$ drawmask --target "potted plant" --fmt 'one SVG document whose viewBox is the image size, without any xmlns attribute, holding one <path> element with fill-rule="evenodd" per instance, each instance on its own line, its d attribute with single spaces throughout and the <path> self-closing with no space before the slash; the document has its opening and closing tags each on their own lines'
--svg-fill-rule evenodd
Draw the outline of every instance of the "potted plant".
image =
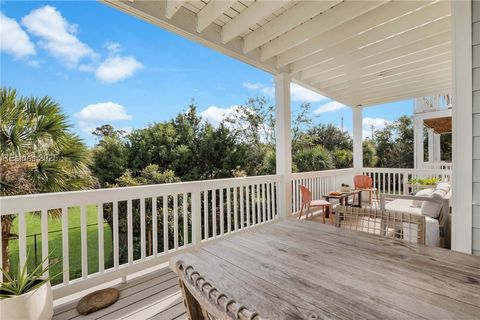
<svg viewBox="0 0 480 320">
<path fill-rule="evenodd" d="M 0 269 L 3 275 L 3 280 L 0 286 L 0 318 L 5 319 L 51 319 L 53 315 L 53 296 L 50 281 L 60 275 L 61 273 L 48 277 L 44 276 L 53 264 L 48 264 L 44 269 L 43 265 L 49 259 L 49 255 L 43 261 L 30 272 L 27 269 L 27 262 L 22 267 L 18 266 L 16 272 L 5 272 L 1 267 Z"/>
</svg>

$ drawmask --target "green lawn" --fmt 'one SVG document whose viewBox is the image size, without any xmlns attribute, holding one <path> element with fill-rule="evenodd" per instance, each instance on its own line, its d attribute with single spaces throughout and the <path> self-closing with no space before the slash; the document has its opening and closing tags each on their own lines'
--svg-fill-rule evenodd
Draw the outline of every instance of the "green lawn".
<svg viewBox="0 0 480 320">
<path fill-rule="evenodd" d="M 80 217 L 80 208 L 69 208 L 69 272 L 71 280 L 81 276 L 81 240 Z M 87 228 L 88 250 L 88 274 L 98 272 L 98 242 L 97 206 L 87 206 L 87 225 L 92 225 Z M 26 214 L 27 234 L 27 238 L 29 267 L 33 267 L 35 260 L 35 239 L 33 235 L 36 234 L 37 249 L 36 251 L 38 264 L 42 259 L 41 254 L 42 250 L 41 229 L 41 219 L 39 215 L 31 214 Z M 59 261 L 51 270 L 50 275 L 62 272 L 62 261 L 63 257 L 62 250 L 62 223 L 61 219 L 49 218 L 48 230 L 49 230 L 49 242 L 48 240 L 49 252 L 53 251 L 52 256 L 52 261 Z M 110 228 L 107 223 L 104 223 L 104 254 L 105 268 L 110 268 L 113 264 L 112 241 L 112 234 Z M 10 240 L 10 256 L 12 269 L 17 268 L 18 262 L 18 240 Z M 13 232 L 17 234 L 18 228 L 18 219 L 14 219 Z M 53 283 L 62 282 L 62 276 L 59 276 Z"/>
</svg>

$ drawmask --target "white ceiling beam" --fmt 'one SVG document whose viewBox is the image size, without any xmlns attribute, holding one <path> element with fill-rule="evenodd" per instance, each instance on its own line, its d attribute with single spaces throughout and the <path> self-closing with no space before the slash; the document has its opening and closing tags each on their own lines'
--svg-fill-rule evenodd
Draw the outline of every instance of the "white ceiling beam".
<svg viewBox="0 0 480 320">
<path fill-rule="evenodd" d="M 445 48 L 451 48 L 451 33 L 447 31 L 427 38 L 421 39 L 408 45 L 398 47 L 371 57 L 361 60 L 359 64 L 361 68 L 366 68 L 388 62 L 401 60 L 412 55 L 433 53 L 433 50 L 441 50 Z"/>
<path fill-rule="evenodd" d="M 367 83 L 371 81 L 375 81 L 379 78 L 379 74 L 382 74 L 381 79 L 387 79 L 390 77 L 408 72 L 412 70 L 417 70 L 424 67 L 428 66 L 432 66 L 440 64 L 447 63 L 451 62 L 451 57 L 452 57 L 450 52 L 445 52 L 447 53 L 440 54 L 420 61 L 382 71 L 380 73 L 376 73 L 370 74 L 363 76 L 359 79 L 362 84 Z"/>
<path fill-rule="evenodd" d="M 357 72 L 349 73 L 347 68 L 343 68 L 331 69 L 330 71 L 322 73 L 311 78 L 312 83 L 316 83 L 333 78 L 335 78 L 343 75 L 345 80 L 351 80 L 365 77 L 369 75 L 374 75 L 375 77 L 380 73 L 385 71 L 389 72 L 398 68 L 403 67 L 407 68 L 414 65 L 420 65 L 426 61 L 430 61 L 434 56 L 450 54 L 451 47 L 449 42 L 445 44 L 427 49 L 422 51 L 407 55 L 381 63 L 365 67 L 361 67 L 361 64 L 357 65 L 358 69 Z"/>
<path fill-rule="evenodd" d="M 443 88 L 450 87 L 452 83 L 445 82 L 441 83 L 439 82 L 430 85 L 420 86 L 407 86 L 403 88 L 398 88 L 390 90 L 386 89 L 378 92 L 366 95 L 362 93 L 358 95 L 344 95 L 345 99 L 348 99 L 354 101 L 358 104 L 366 105 L 368 100 L 368 104 L 372 101 L 386 97 L 394 97 L 401 96 L 407 94 L 411 95 L 409 97 L 415 96 L 420 92 L 428 91 L 429 92 L 434 92 Z"/>
<path fill-rule="evenodd" d="M 422 88 L 404 91 L 405 92 L 397 92 L 393 94 L 381 94 L 375 97 L 366 98 L 358 101 L 360 101 L 359 103 L 365 106 L 371 106 L 386 103 L 403 100 L 426 96 L 443 92 L 447 92 L 451 89 L 451 85 L 447 85 L 443 86 L 436 86 L 428 88 Z"/>
<path fill-rule="evenodd" d="M 442 86 L 445 84 L 449 84 L 451 83 L 450 79 L 440 78 L 431 78 L 428 83 L 424 82 L 410 82 L 400 83 L 396 86 L 389 86 L 374 88 L 366 89 L 362 89 L 361 95 L 364 97 L 368 97 L 370 96 L 377 95 L 380 93 L 394 92 L 398 92 L 402 90 L 409 89 L 411 90 L 428 86 Z"/>
<path fill-rule="evenodd" d="M 451 45 L 451 33 L 448 31 L 425 38 L 421 38 L 418 40 L 409 44 L 394 48 L 366 58 L 357 62 L 359 68 L 363 68 L 403 58 L 405 56 L 426 50 L 446 44 Z M 301 72 L 301 79 L 308 79 L 317 76 L 338 66 L 357 59 L 353 58 L 354 53 L 350 53 L 335 57 L 321 64 L 305 70 Z"/>
<path fill-rule="evenodd" d="M 336 27 L 385 3 L 387 1 L 370 1 L 366 2 L 360 1 L 354 1 L 350 2 L 343 2 L 293 29 L 275 39 L 261 47 L 261 59 L 266 60 L 271 58 L 316 36 L 320 34 Z"/>
<path fill-rule="evenodd" d="M 351 20 L 344 24 L 336 28 L 312 38 L 305 42 L 277 56 L 277 65 L 283 66 L 303 58 L 356 36 L 363 32 L 382 25 L 396 18 L 402 19 L 401 15 L 409 13 L 419 8 L 427 6 L 427 11 L 429 2 L 417 1 L 400 1 L 398 2 L 390 2 L 385 4 Z M 414 23 L 418 24 L 417 18 L 414 18 Z"/>
<path fill-rule="evenodd" d="M 402 56 L 396 59 L 394 59 L 381 63 L 375 65 L 371 65 L 360 69 L 359 73 L 365 75 L 373 74 L 377 74 L 386 70 L 390 70 L 397 67 L 406 66 L 428 60 L 433 57 L 438 55 L 449 54 L 451 53 L 451 47 L 450 43 L 446 43 L 441 45 L 424 50 L 408 55 Z"/>
<path fill-rule="evenodd" d="M 376 96 L 383 93 L 387 95 L 390 94 L 394 94 L 402 92 L 406 90 L 410 90 L 412 91 L 420 88 L 438 86 L 443 86 L 451 84 L 451 78 L 436 78 L 430 80 L 427 84 L 426 82 L 420 83 L 407 82 L 399 83 L 394 86 L 384 86 L 375 88 L 371 88 L 367 89 L 362 87 L 360 92 L 357 95 L 348 91 L 348 89 L 336 92 L 334 93 L 337 95 L 344 95 L 348 97 L 355 96 L 360 97 L 363 99 Z"/>
<path fill-rule="evenodd" d="M 447 61 L 438 64 L 432 65 L 427 65 L 420 68 L 414 69 L 403 73 L 388 77 L 379 77 L 375 80 L 364 83 L 362 83 L 362 86 L 372 86 L 376 84 L 388 84 L 398 82 L 407 79 L 416 79 L 418 75 L 428 76 L 436 72 L 442 73 L 448 77 L 452 75 L 447 74 L 451 69 L 451 61 Z"/>
<path fill-rule="evenodd" d="M 389 69 L 384 69 L 378 72 L 363 74 L 351 75 L 346 72 L 342 75 L 337 76 L 330 79 L 325 79 L 322 77 L 314 77 L 309 80 L 315 84 L 321 84 L 321 87 L 324 87 L 327 82 L 328 86 L 335 85 L 351 81 L 356 81 L 363 84 L 372 81 L 378 81 L 378 79 L 382 79 L 382 81 L 386 81 L 390 77 L 402 74 L 406 72 L 412 72 L 412 70 L 421 70 L 427 67 L 449 62 L 451 58 L 450 52 L 440 54 L 420 60 L 409 64 L 393 67 Z M 382 74 L 382 76 L 378 75 Z"/>
<path fill-rule="evenodd" d="M 223 43 L 227 43 L 241 34 L 257 23 L 259 21 L 270 15 L 279 9 L 291 0 L 277 0 L 273 1 L 263 0 L 261 1 L 257 1 L 252 4 L 247 8 L 223 26 L 222 30 L 221 37 Z"/>
<path fill-rule="evenodd" d="M 406 79 L 410 77 L 415 77 L 422 74 L 426 74 L 452 67 L 451 66 L 451 61 L 444 61 L 437 64 L 429 65 L 423 65 L 419 68 L 409 70 L 399 74 L 382 77 L 378 77 L 374 79 L 361 84 L 362 86 L 371 85 L 375 83 L 385 83 L 392 82 L 396 81 L 400 79 Z M 349 81 L 341 77 L 336 78 L 325 81 L 318 83 L 312 83 L 320 90 L 327 92 L 331 92 L 337 88 L 342 87 L 346 84 L 349 84 Z"/>
<path fill-rule="evenodd" d="M 451 23 L 449 13 L 442 17 L 438 17 L 431 20 L 420 19 L 421 23 L 411 24 L 409 29 L 402 25 L 390 23 L 381 28 L 376 28 L 352 38 L 348 41 L 346 41 L 318 52 L 303 59 L 294 62 L 289 65 L 292 72 L 299 72 L 317 65 L 339 54 L 353 52 L 358 50 L 358 53 L 354 54 L 354 58 L 363 57 L 394 48 L 405 44 L 409 40 L 412 42 L 420 38 L 446 31 L 450 28 Z"/>
<path fill-rule="evenodd" d="M 415 83 L 423 81 L 427 82 L 433 79 L 444 78 L 450 78 L 451 67 L 446 67 L 441 69 L 435 70 L 428 72 L 423 72 L 415 76 L 410 76 L 402 78 L 399 78 L 393 81 L 373 83 L 364 84 L 361 88 L 376 88 L 384 86 L 393 86 L 399 83 L 406 82 L 410 82 Z M 337 89 L 331 88 L 332 91 L 337 91 Z"/>
<path fill-rule="evenodd" d="M 451 81 L 436 81 L 432 83 L 414 86 L 408 86 L 392 88 L 387 88 L 379 91 L 362 93 L 361 96 L 362 100 L 377 98 L 383 96 L 387 96 L 398 95 L 410 92 L 414 92 L 420 90 L 434 90 L 437 88 L 442 88 L 447 87 L 451 85 Z"/>
<path fill-rule="evenodd" d="M 171 18 L 172 18 L 183 5 L 186 1 L 187 0 L 166 0 L 165 3 L 166 8 L 165 11 L 165 16 L 170 19 Z"/>
<path fill-rule="evenodd" d="M 333 1 L 301 1 L 291 8 L 282 14 L 256 30 L 254 32 L 247 34 L 244 38 L 244 52 L 246 53 L 262 45 L 310 19 L 314 17 L 341 2 L 341 0 L 335 0 Z"/>
<path fill-rule="evenodd" d="M 219 17 L 229 8 L 237 1 L 235 0 L 224 0 L 220 1 L 211 1 L 206 4 L 197 14 L 197 23 L 196 30 L 200 33 L 212 23 Z"/>
</svg>

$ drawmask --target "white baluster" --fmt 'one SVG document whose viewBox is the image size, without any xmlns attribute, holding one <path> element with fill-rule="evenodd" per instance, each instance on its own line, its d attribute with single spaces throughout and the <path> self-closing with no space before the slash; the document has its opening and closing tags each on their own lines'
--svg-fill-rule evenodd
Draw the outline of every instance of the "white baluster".
<svg viewBox="0 0 480 320">
<path fill-rule="evenodd" d="M 141 198 L 139 199 L 140 205 L 140 232 L 141 260 L 145 260 L 146 256 L 146 224 L 145 203 L 145 198 Z"/>
<path fill-rule="evenodd" d="M 98 270 L 100 274 L 103 274 L 105 265 L 104 264 L 104 240 L 103 209 L 103 204 L 98 202 L 97 207 L 97 213 L 98 235 L 98 263 L 99 265 Z"/>
<path fill-rule="evenodd" d="M 157 197 L 153 195 L 152 200 L 152 229 L 153 237 L 152 235 L 153 246 L 152 244 L 153 256 L 157 257 L 158 253 L 158 218 L 157 201 Z"/>
<path fill-rule="evenodd" d="M 117 270 L 119 266 L 119 245 L 120 247 L 119 240 L 119 230 L 118 209 L 118 201 L 114 201 L 112 205 L 113 205 L 113 211 L 112 209 L 113 215 L 113 247 L 114 265 L 114 269 Z"/>
<path fill-rule="evenodd" d="M 49 253 L 49 246 L 48 239 L 49 241 L 48 226 L 48 210 L 44 207 L 41 211 L 41 230 L 42 236 L 41 234 L 42 240 L 42 254 L 43 268 L 47 268 L 49 264 L 49 260 L 47 259 L 46 259 Z M 45 274 L 46 277 L 50 276 L 48 270 Z"/>
<path fill-rule="evenodd" d="M 62 208 L 62 257 L 63 279 L 63 284 L 67 285 L 69 282 L 69 232 L 68 225 L 69 221 L 68 214 L 68 209 L 69 208 L 66 207 Z"/>
<path fill-rule="evenodd" d="M 85 205 L 81 205 L 80 209 L 81 213 L 80 217 L 81 229 L 81 253 L 82 275 L 82 279 L 86 279 L 88 275 L 88 255 L 87 248 L 88 250 L 87 228 L 87 212 L 86 207 Z"/>
</svg>

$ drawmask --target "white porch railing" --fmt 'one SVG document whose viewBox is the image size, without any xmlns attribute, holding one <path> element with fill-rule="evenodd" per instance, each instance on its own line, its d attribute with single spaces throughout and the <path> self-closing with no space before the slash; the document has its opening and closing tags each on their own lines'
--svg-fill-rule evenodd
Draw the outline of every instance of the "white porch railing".
<svg viewBox="0 0 480 320">
<path fill-rule="evenodd" d="M 434 111 L 444 110 L 452 107 L 451 101 L 451 97 L 450 93 L 442 93 L 434 95 L 417 98 L 414 101 L 414 109 L 415 113 L 420 113 Z"/>
<path fill-rule="evenodd" d="M 433 170 L 452 170 L 452 163 L 447 162 L 443 161 L 438 161 L 440 162 L 424 162 L 423 166 L 422 164 L 422 169 Z"/>
<path fill-rule="evenodd" d="M 355 174 L 355 169 L 342 169 L 338 170 L 331 170 L 312 172 L 296 173 L 292 174 L 292 212 L 300 212 L 301 202 L 300 185 L 307 187 L 312 193 L 313 199 L 322 199 L 322 196 L 326 195 L 330 192 L 339 189 L 342 183 L 353 187 L 353 177 Z"/>
<path fill-rule="evenodd" d="M 40 217 L 41 257 L 46 257 L 54 246 L 61 250 L 62 261 L 59 265 L 64 274 L 61 283 L 54 285 L 54 297 L 60 297 L 134 273 L 168 260 L 171 255 L 193 247 L 203 242 L 254 226 L 276 220 L 279 215 L 278 209 L 280 176 L 260 176 L 254 177 L 213 180 L 146 186 L 5 197 L 0 198 L 0 215 L 14 215 L 18 229 L 18 251 L 16 258 L 21 265 L 27 261 L 27 252 L 33 245 L 27 236 L 32 233 L 31 226 L 27 221 L 34 214 Z M 353 175 L 362 173 L 352 169 L 344 169 L 292 174 L 292 212 L 298 212 L 301 204 L 300 185 L 306 185 L 312 192 L 314 198 L 319 199 L 331 191 L 339 189 L 342 183 L 353 186 Z M 428 170 L 364 168 L 362 172 L 371 176 L 380 192 L 402 194 L 410 192 L 407 183 L 412 178 L 438 177 L 449 180 L 451 170 Z M 61 213 L 61 230 L 55 231 L 61 234 L 61 241 L 49 239 L 49 212 Z M 80 244 L 74 253 L 69 217 L 73 209 L 79 217 L 80 225 L 77 240 Z M 92 220 L 97 228 L 93 231 L 87 229 Z M 91 267 L 92 251 L 95 258 L 95 268 Z M 80 257 L 75 266 L 72 259 L 74 255 Z M 76 267 L 79 273 L 68 272 Z M 109 223 L 105 229 L 105 219 Z M 106 245 L 111 253 L 107 254 Z"/>
<path fill-rule="evenodd" d="M 298 173 L 292 174 L 292 213 L 299 212 L 302 200 L 299 186 L 303 185 L 311 190 L 313 199 L 322 199 L 322 197 L 332 191 L 338 190 L 343 183 L 353 188 L 353 177 L 358 174 L 364 174 L 372 177 L 374 186 L 379 190 L 379 193 L 396 194 L 409 194 L 412 190 L 409 184 L 410 180 L 416 178 L 439 178 L 443 180 L 450 181 L 451 171 L 443 168 L 433 169 L 421 169 L 423 170 L 411 169 L 379 168 L 363 168 L 361 172 L 351 169 L 332 170 L 313 172 Z"/>
<path fill-rule="evenodd" d="M 405 169 L 383 168 L 363 168 L 363 174 L 371 176 L 373 180 L 373 184 L 379 191 L 379 193 L 396 194 L 402 194 L 407 195 L 412 191 L 409 183 L 412 179 L 421 178 L 423 179 L 428 178 L 439 178 L 445 181 L 451 181 L 451 170 L 435 169 Z"/>
<path fill-rule="evenodd" d="M 260 176 L 254 177 L 201 181 L 169 184 L 45 194 L 4 197 L 0 198 L 0 215 L 14 215 L 18 225 L 18 259 L 21 265 L 26 262 L 29 246 L 27 242 L 27 217 L 36 212 L 41 218 L 41 250 L 43 259 L 49 254 L 49 213 L 53 210 L 61 214 L 61 238 L 63 279 L 61 283 L 54 286 L 54 297 L 60 297 L 109 281 L 128 275 L 167 260 L 171 255 L 201 243 L 236 231 L 272 221 L 277 218 L 278 188 L 281 176 Z M 81 275 L 74 279 L 70 279 L 69 269 L 71 268 L 69 256 L 71 252 L 69 234 L 69 211 L 73 208 L 80 211 L 80 227 Z M 89 239 L 97 237 L 98 269 L 89 271 Z M 93 212 L 98 225 L 98 235 L 87 231 L 87 215 Z M 113 265 L 107 266 L 105 262 L 105 243 L 111 242 L 113 253 Z M 104 226 L 106 216 L 110 217 L 112 239 L 105 239 Z M 139 233 L 134 234 L 134 225 L 140 228 Z"/>
</svg>

